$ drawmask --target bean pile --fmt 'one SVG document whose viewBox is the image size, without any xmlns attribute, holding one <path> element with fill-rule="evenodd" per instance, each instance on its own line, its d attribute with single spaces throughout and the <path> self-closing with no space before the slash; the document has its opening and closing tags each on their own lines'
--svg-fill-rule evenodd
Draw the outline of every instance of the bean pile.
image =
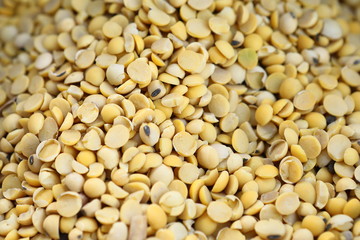
<svg viewBox="0 0 360 240">
<path fill-rule="evenodd" d="M 47 239 L 166 240 L 313 240 L 360 240 L 360 0 L 111 0 L 1 0 L 0 7 L 0 239 L 43 240 Z"/>
</svg>

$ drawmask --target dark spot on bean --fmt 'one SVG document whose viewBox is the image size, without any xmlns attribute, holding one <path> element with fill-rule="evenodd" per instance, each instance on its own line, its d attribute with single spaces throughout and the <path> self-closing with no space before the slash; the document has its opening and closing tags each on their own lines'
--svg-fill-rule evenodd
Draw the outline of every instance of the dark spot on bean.
<svg viewBox="0 0 360 240">
<path fill-rule="evenodd" d="M 61 77 L 61 76 L 65 75 L 66 71 L 63 72 L 57 75 L 57 77 Z"/>
<path fill-rule="evenodd" d="M 332 224 L 327 224 L 325 228 L 325 231 L 327 231 L 332 228 Z"/>
<path fill-rule="evenodd" d="M 151 93 L 151 97 L 156 97 L 161 91 L 161 89 L 159 88 L 155 90 Z"/>
<path fill-rule="evenodd" d="M 30 165 L 33 165 L 34 163 L 34 158 L 35 157 L 31 156 L 30 155 L 29 160 Z"/>
<path fill-rule="evenodd" d="M 335 174 L 334 166 L 335 162 L 334 161 L 330 161 L 330 162 L 327 166 L 328 171 L 332 174 Z"/>
<path fill-rule="evenodd" d="M 329 125 L 334 122 L 335 122 L 337 118 L 335 116 L 329 115 L 327 116 L 326 117 L 326 121 L 327 125 Z"/>
<path fill-rule="evenodd" d="M 269 235 L 267 238 L 267 239 L 272 240 L 280 239 L 281 237 L 281 235 Z"/>
<path fill-rule="evenodd" d="M 316 58 L 311 59 L 313 60 L 314 64 L 318 64 L 319 62 L 320 61 Z"/>
<path fill-rule="evenodd" d="M 245 158 L 243 158 L 243 163 L 247 162 L 249 159 Z"/>
<path fill-rule="evenodd" d="M 232 40 L 231 43 L 232 46 L 236 46 L 240 44 L 240 42 L 236 40 Z"/>
<path fill-rule="evenodd" d="M 292 12 L 290 12 L 290 14 L 292 18 L 296 18 L 296 15 Z"/>
<path fill-rule="evenodd" d="M 150 129 L 148 125 L 145 125 L 143 128 L 146 135 L 149 136 L 150 134 Z"/>
<path fill-rule="evenodd" d="M 323 222 L 326 223 L 327 223 L 327 219 L 323 217 L 322 218 Z"/>
<path fill-rule="evenodd" d="M 360 59 L 356 59 L 358 60 L 355 60 L 353 64 L 355 65 L 360 64 Z"/>
</svg>

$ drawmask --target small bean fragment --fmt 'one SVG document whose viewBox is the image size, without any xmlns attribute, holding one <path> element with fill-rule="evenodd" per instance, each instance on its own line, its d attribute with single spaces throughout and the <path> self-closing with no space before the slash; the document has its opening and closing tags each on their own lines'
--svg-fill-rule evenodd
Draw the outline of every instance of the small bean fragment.
<svg viewBox="0 0 360 240">
<path fill-rule="evenodd" d="M 281 194 L 280 194 L 276 200 L 275 204 L 277 211 L 283 215 L 289 215 L 293 213 L 297 210 L 300 205 L 299 197 L 297 193 L 291 192 L 286 192 Z"/>
<path fill-rule="evenodd" d="M 217 117 L 223 117 L 227 115 L 230 109 L 230 106 L 228 101 L 223 95 L 219 94 L 214 94 L 208 106 L 211 113 L 212 112 Z"/>
<path fill-rule="evenodd" d="M 244 131 L 240 129 L 236 129 L 233 133 L 231 142 L 234 149 L 239 153 L 245 153 L 248 151 L 249 145 L 249 141 L 248 137 Z"/>
<path fill-rule="evenodd" d="M 279 29 L 285 34 L 292 34 L 297 28 L 298 22 L 296 17 L 294 13 L 290 12 L 287 12 L 282 15 L 279 20 Z"/>
<path fill-rule="evenodd" d="M 313 236 L 319 236 L 325 229 L 325 223 L 321 217 L 320 216 L 308 215 L 310 216 L 305 216 L 301 224 L 302 227 L 307 229 L 310 230 Z"/>
<path fill-rule="evenodd" d="M 344 66 L 341 70 L 341 76 L 342 78 L 348 85 L 352 87 L 356 87 L 360 86 L 360 77 L 359 73 L 355 71 L 347 66 Z"/>
<path fill-rule="evenodd" d="M 261 166 L 256 169 L 255 174 L 256 175 L 263 178 L 273 178 L 277 176 L 278 174 L 278 169 L 274 166 L 266 164 Z"/>
<path fill-rule="evenodd" d="M 156 124 L 151 123 L 147 124 L 143 123 L 140 127 L 140 137 L 143 142 L 149 146 L 154 146 L 159 140 L 160 135 L 160 131 Z"/>
<path fill-rule="evenodd" d="M 329 90 L 331 90 L 337 87 L 338 83 L 338 81 L 336 77 L 332 75 L 327 74 L 323 74 L 318 77 L 318 79 L 320 84 L 322 88 Z"/>
<path fill-rule="evenodd" d="M 200 173 L 198 168 L 194 165 L 190 163 L 184 163 L 179 169 L 178 175 L 179 179 L 183 181 L 184 183 L 189 184 L 193 183 L 199 176 Z"/>
<path fill-rule="evenodd" d="M 343 98 L 337 95 L 330 94 L 326 96 L 325 96 L 323 101 L 323 105 L 326 111 L 330 114 L 334 116 L 340 117 L 345 115 L 348 109 L 347 110 L 347 105 Z"/>
<path fill-rule="evenodd" d="M 95 198 L 99 197 L 103 194 L 104 194 L 106 190 L 106 186 L 104 182 L 99 178 L 90 178 L 86 180 L 83 187 L 84 192 L 87 196 L 91 198 Z"/>
<path fill-rule="evenodd" d="M 208 25 L 204 20 L 196 18 L 192 18 L 186 22 L 186 29 L 188 34 L 193 37 L 198 38 L 204 38 L 210 35 L 211 31 Z"/>
<path fill-rule="evenodd" d="M 120 213 L 118 209 L 114 207 L 105 207 L 101 209 L 96 211 L 95 214 L 95 218 L 102 224 L 114 224 L 119 219 L 120 215 Z"/>
<path fill-rule="evenodd" d="M 234 50 L 230 43 L 226 42 L 228 41 L 221 40 L 219 40 L 215 42 L 215 45 L 220 52 L 228 59 L 232 58 L 234 55 Z"/>
<path fill-rule="evenodd" d="M 115 125 L 110 128 L 106 134 L 104 140 L 106 146 L 113 148 L 119 148 L 126 144 L 126 143 L 129 139 L 130 136 L 129 129 L 124 126 L 125 125 Z"/>
<path fill-rule="evenodd" d="M 351 147 L 351 143 L 349 139 L 345 136 L 341 134 L 336 134 L 330 138 L 327 147 L 327 151 L 330 157 L 336 161 L 340 161 L 344 159 L 344 154 L 346 150 L 347 149 Z"/>
<path fill-rule="evenodd" d="M 43 226 L 44 230 L 50 237 L 54 239 L 58 239 L 60 238 L 59 229 L 60 220 L 60 216 L 55 214 L 51 214 L 46 217 L 43 222 Z"/>
<path fill-rule="evenodd" d="M 321 146 L 317 138 L 313 136 L 309 136 L 302 136 L 299 141 L 299 144 L 303 150 L 304 150 L 307 157 L 311 159 L 313 159 L 317 157 L 320 154 L 321 150 Z"/>
<path fill-rule="evenodd" d="M 200 54 L 190 50 L 185 50 L 178 55 L 177 61 L 180 67 L 185 71 L 193 73 L 200 73 L 203 68 L 204 64 L 205 64 L 204 60 L 203 55 Z"/>
<path fill-rule="evenodd" d="M 323 26 L 321 33 L 325 36 L 332 40 L 338 39 L 342 37 L 343 33 L 341 28 L 339 24 L 335 20 L 326 18 L 328 19 L 324 19 Z"/>
<path fill-rule="evenodd" d="M 255 113 L 255 118 L 258 123 L 262 126 L 263 126 L 269 123 L 273 116 L 273 108 L 268 104 L 261 104 L 257 109 Z"/>
<path fill-rule="evenodd" d="M 278 139 L 271 143 L 271 146 L 268 148 L 267 155 L 272 161 L 277 161 L 281 160 L 285 156 L 288 151 L 288 146 L 287 142 L 282 139 Z"/>
<path fill-rule="evenodd" d="M 117 22 L 111 21 L 107 21 L 102 27 L 102 31 L 105 36 L 109 38 L 113 38 L 119 36 L 122 32 L 122 28 Z"/>
<path fill-rule="evenodd" d="M 77 116 L 82 122 L 86 123 L 90 123 L 94 122 L 97 118 L 99 114 L 99 110 L 95 103 L 89 102 L 85 102 L 78 108 L 77 112 Z"/>
<path fill-rule="evenodd" d="M 106 73 L 106 77 L 110 84 L 116 86 L 122 83 L 123 79 L 125 78 L 124 69 L 124 65 L 118 64 L 112 64 L 107 68 Z"/>
<path fill-rule="evenodd" d="M 359 161 L 360 157 L 358 152 L 353 148 L 349 148 L 345 150 L 344 155 L 344 161 L 347 165 L 351 166 L 355 164 Z"/>
<path fill-rule="evenodd" d="M 225 202 L 219 201 L 211 201 L 207 208 L 207 213 L 210 218 L 214 221 L 220 223 L 224 223 L 230 220 L 232 214 L 232 210 L 231 209 Z"/>
<path fill-rule="evenodd" d="M 220 161 L 217 151 L 213 147 L 208 145 L 204 145 L 199 148 L 197 152 L 197 159 L 200 165 L 205 168 L 208 169 L 213 169 L 218 166 L 218 165 Z"/>
<path fill-rule="evenodd" d="M 37 58 L 35 62 L 35 67 L 40 70 L 45 68 L 49 66 L 53 60 L 53 56 L 49 52 L 45 52 L 43 53 L 37 57 Z"/>
<path fill-rule="evenodd" d="M 148 17 L 151 22 L 158 26 L 163 26 L 167 25 L 170 21 L 170 16 L 168 15 L 164 12 L 159 9 L 155 8 L 152 8 L 148 13 Z"/>
<path fill-rule="evenodd" d="M 211 30 L 212 31 L 217 34 L 224 34 L 228 32 L 230 28 L 226 19 L 221 17 L 211 17 L 209 20 L 208 25 L 209 23 L 209 27 Z"/>
<path fill-rule="evenodd" d="M 182 156 L 186 156 L 186 157 L 190 156 L 194 154 L 197 148 L 197 145 L 195 140 L 193 136 L 188 133 L 184 131 L 183 131 L 176 134 L 173 139 L 173 146 L 176 152 L 178 153 Z"/>
<path fill-rule="evenodd" d="M 103 69 L 97 66 L 92 66 L 91 68 L 87 69 L 87 71 L 85 73 L 85 80 L 95 86 L 100 86 L 103 82 L 105 78 L 105 73 Z"/>
<path fill-rule="evenodd" d="M 294 107 L 300 110 L 304 111 L 308 111 L 313 109 L 315 105 L 316 101 L 315 97 L 314 96 L 311 92 L 307 90 L 303 90 L 295 95 L 294 100 Z"/>
<path fill-rule="evenodd" d="M 292 239 L 294 240 L 307 239 L 311 240 L 309 239 L 314 239 L 314 237 L 311 231 L 306 228 L 300 228 L 296 230 L 293 234 L 293 238 Z"/>
<path fill-rule="evenodd" d="M 76 53 L 75 59 L 75 63 L 79 68 L 83 69 L 87 68 L 91 66 L 95 59 L 96 53 L 92 50 L 80 50 L 80 51 Z"/>
<path fill-rule="evenodd" d="M 129 64 L 126 70 L 129 76 L 135 83 L 144 84 L 148 84 L 151 80 L 152 76 L 151 71 L 149 64 L 147 64 L 145 60 L 141 58 L 139 58 Z"/>
<path fill-rule="evenodd" d="M 60 141 L 66 145 L 67 145 L 71 146 L 76 144 L 80 139 L 81 137 L 81 133 L 79 131 L 73 130 L 66 130 L 64 131 L 63 131 L 59 138 Z"/>
<path fill-rule="evenodd" d="M 244 48 L 238 52 L 238 61 L 241 66 L 249 70 L 254 68 L 258 63 L 258 57 L 254 49 L 248 48 Z"/>
<path fill-rule="evenodd" d="M 350 229 L 353 225 L 353 219 L 350 217 L 346 215 L 342 214 L 337 214 L 339 215 L 332 216 L 327 223 L 327 227 L 330 229 L 336 229 L 340 231 L 345 231 Z"/>
<path fill-rule="evenodd" d="M 277 220 L 270 219 L 268 220 L 261 220 L 257 222 L 256 223 L 254 227 L 255 232 L 261 237 L 264 239 L 269 239 L 267 240 L 274 239 L 281 239 L 285 234 L 285 226 L 281 222 Z"/>
<path fill-rule="evenodd" d="M 165 226 L 167 222 L 167 218 L 166 214 L 160 206 L 156 204 L 152 204 L 147 208 L 147 212 L 146 213 L 149 224 L 151 227 L 157 230 L 158 229 L 165 227 Z"/>
<path fill-rule="evenodd" d="M 34 112 L 40 109 L 44 101 L 44 95 L 40 93 L 36 93 L 32 95 L 31 95 L 24 104 L 23 106 L 23 110 L 26 112 Z"/>
<path fill-rule="evenodd" d="M 40 143 L 37 147 L 36 152 L 36 156 L 41 160 L 45 162 L 50 162 L 54 160 L 60 152 L 61 151 L 61 147 L 59 142 L 57 140 L 53 139 L 49 139 Z"/>
<path fill-rule="evenodd" d="M 190 4 L 188 5 L 194 9 L 199 11 L 204 10 L 208 8 L 212 5 L 214 1 L 212 0 L 201 1 L 199 0 L 190 0 L 186 3 Z"/>
<path fill-rule="evenodd" d="M 126 224 L 125 224 L 122 222 L 117 222 L 113 224 L 107 236 L 108 239 L 111 240 L 126 240 L 128 236 L 128 230 Z"/>
<path fill-rule="evenodd" d="M 281 178 L 284 182 L 292 184 L 297 182 L 302 178 L 303 174 L 303 166 L 300 161 L 300 160 L 295 157 L 289 156 L 282 159 L 280 163 L 279 168 L 279 173 L 281 177 Z"/>
<path fill-rule="evenodd" d="M 79 194 L 74 192 L 63 192 L 57 200 L 57 210 L 60 215 L 64 217 L 70 217 L 74 216 L 81 210 L 82 204 L 82 200 Z"/>
</svg>

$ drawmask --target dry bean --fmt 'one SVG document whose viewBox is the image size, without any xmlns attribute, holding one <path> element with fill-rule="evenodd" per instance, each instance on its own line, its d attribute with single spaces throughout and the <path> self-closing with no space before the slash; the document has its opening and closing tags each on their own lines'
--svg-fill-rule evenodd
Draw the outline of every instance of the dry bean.
<svg viewBox="0 0 360 240">
<path fill-rule="evenodd" d="M 56 140 L 55 139 L 52 139 L 41 142 L 36 149 L 36 156 L 41 160 L 45 162 L 50 162 L 54 160 L 59 153 L 60 153 L 61 149 L 60 143 Z"/>
<path fill-rule="evenodd" d="M 196 73 L 202 71 L 203 57 L 201 54 L 188 50 L 184 50 L 186 51 L 181 52 L 178 57 L 178 63 L 181 68 L 186 71 Z"/>
<path fill-rule="evenodd" d="M 92 198 L 100 197 L 101 195 L 105 193 L 106 189 L 106 186 L 104 182 L 99 178 L 91 178 L 87 180 L 86 180 L 83 187 L 84 193 L 88 196 Z"/>
<path fill-rule="evenodd" d="M 188 133 L 184 131 L 176 134 L 173 139 L 173 146 L 176 152 L 177 152 L 182 156 L 190 156 L 194 154 L 197 148 L 195 138 L 194 140 L 193 136 Z"/>
<path fill-rule="evenodd" d="M 147 239 L 152 240 L 175 239 L 273 239 L 356 239 L 360 233 L 360 226 L 356 220 L 360 215 L 360 168 L 359 163 L 360 141 L 360 109 L 359 6 L 356 0 L 336 1 L 304 0 L 294 1 L 261 0 L 257 1 L 171 0 L 167 1 L 115 0 L 51 0 L 47 1 L 5 1 L 1 4 L 0 33 L 1 58 L 0 65 L 0 190 L 0 239 Z"/>
<path fill-rule="evenodd" d="M 261 104 L 257 109 L 255 113 L 255 118 L 258 123 L 262 126 L 267 125 L 265 124 L 269 123 L 273 116 L 273 111 L 272 107 L 268 104 Z"/>
<path fill-rule="evenodd" d="M 275 239 L 283 237 L 285 234 L 285 227 L 280 221 L 271 219 L 269 220 L 262 220 L 255 223 L 254 229 L 259 236 L 265 239 Z"/>
<path fill-rule="evenodd" d="M 152 76 L 151 75 L 151 69 L 144 59 L 138 58 L 140 59 L 138 59 L 134 61 L 129 64 L 126 70 L 129 76 L 135 83 L 144 84 L 148 84 L 151 80 Z"/>
<path fill-rule="evenodd" d="M 147 208 L 147 215 L 148 221 L 151 227 L 155 229 L 159 229 L 165 226 L 167 222 L 166 214 L 165 213 L 159 205 L 153 204 Z"/>
<path fill-rule="evenodd" d="M 112 126 L 108 131 L 105 136 L 104 141 L 107 146 L 114 148 L 119 148 L 126 144 L 126 143 L 129 139 L 129 129 L 127 128 L 123 125 L 114 125 L 116 126 Z"/>
<path fill-rule="evenodd" d="M 281 194 L 280 194 L 276 200 L 275 205 L 278 212 L 284 215 L 289 215 L 295 212 L 300 205 L 299 197 L 298 194 L 297 194 L 293 192 L 286 192 Z"/>
<path fill-rule="evenodd" d="M 228 32 L 230 28 L 226 19 L 221 17 L 211 17 L 209 20 L 208 25 L 209 23 L 209 27 L 211 30 L 212 31 L 217 34 L 224 34 Z"/>
<path fill-rule="evenodd" d="M 345 151 L 349 148 L 351 147 L 351 143 L 349 139 L 343 135 L 341 134 L 337 134 L 332 137 L 329 140 L 327 148 L 327 151 L 330 157 L 336 161 L 339 161 L 343 160 Z"/>
<path fill-rule="evenodd" d="M 221 201 L 214 201 L 210 203 L 207 208 L 207 213 L 210 218 L 214 221 L 219 223 L 223 223 L 228 221 L 231 218 L 232 212 L 231 208 L 225 203 Z"/>
<path fill-rule="evenodd" d="M 323 102 L 325 110 L 330 114 L 334 116 L 340 117 L 345 115 L 348 109 L 347 108 L 346 102 L 343 99 L 343 98 L 337 95 L 334 95 L 330 94 L 326 96 L 325 95 Z"/>
<path fill-rule="evenodd" d="M 244 49 L 239 51 L 238 54 L 238 61 L 240 65 L 246 69 L 252 69 L 257 65 L 258 61 L 258 57 L 254 49 L 250 48 L 246 48 Z"/>
<path fill-rule="evenodd" d="M 76 215 L 80 210 L 82 206 L 82 200 L 79 194 L 78 193 L 70 192 L 63 192 L 57 200 L 57 206 L 58 210 L 57 210 L 60 215 L 64 217 L 71 217 Z"/>
<path fill-rule="evenodd" d="M 198 38 L 204 38 L 210 35 L 211 31 L 208 25 L 205 21 L 201 19 L 193 18 L 186 22 L 186 29 L 188 34 L 193 37 Z"/>
<path fill-rule="evenodd" d="M 342 37 L 342 30 L 340 26 L 335 20 L 331 19 L 324 19 L 323 26 L 321 33 L 325 36 L 333 40 L 337 39 Z"/>
<path fill-rule="evenodd" d="M 161 26 L 167 25 L 170 21 L 170 16 L 169 16 L 164 12 L 159 9 L 153 8 L 155 9 L 151 9 L 148 13 L 148 17 L 150 21 L 156 25 Z"/>
</svg>

